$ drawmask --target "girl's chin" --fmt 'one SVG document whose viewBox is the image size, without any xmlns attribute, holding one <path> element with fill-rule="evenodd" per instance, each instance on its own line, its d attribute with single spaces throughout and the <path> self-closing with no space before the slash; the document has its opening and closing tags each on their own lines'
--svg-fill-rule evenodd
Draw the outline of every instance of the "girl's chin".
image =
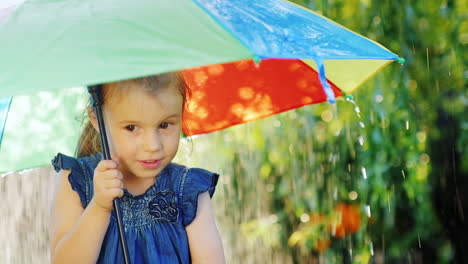
<svg viewBox="0 0 468 264">
<path fill-rule="evenodd" d="M 157 176 L 161 172 L 161 168 L 158 168 L 160 167 L 150 169 L 146 168 L 141 168 L 141 167 L 136 170 L 133 171 L 136 173 L 131 173 L 137 178 L 153 178 Z"/>
</svg>

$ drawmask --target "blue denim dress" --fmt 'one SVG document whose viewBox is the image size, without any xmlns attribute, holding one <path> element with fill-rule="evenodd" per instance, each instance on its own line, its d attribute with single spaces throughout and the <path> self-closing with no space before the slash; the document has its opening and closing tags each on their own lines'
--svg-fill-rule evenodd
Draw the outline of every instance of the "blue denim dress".
<svg viewBox="0 0 468 264">
<path fill-rule="evenodd" d="M 185 229 L 195 218 L 197 207 L 198 195 L 207 190 L 212 197 L 219 175 L 203 169 L 193 168 L 189 169 L 181 165 L 170 163 L 158 176 L 154 185 L 149 188 L 144 194 L 135 196 L 124 190 L 124 195 L 121 199 L 121 207 L 123 214 L 123 221 L 129 256 L 132 264 L 145 263 L 190 263 L 191 261 L 187 235 Z M 51 162 L 57 172 L 61 169 L 71 170 L 69 181 L 73 190 L 77 192 L 84 208 L 89 204 L 93 196 L 93 178 L 94 170 L 102 157 L 100 153 L 89 157 L 77 159 L 59 153 Z M 120 243 L 115 212 L 111 211 L 111 219 L 101 249 L 97 263 L 124 263 Z"/>
</svg>

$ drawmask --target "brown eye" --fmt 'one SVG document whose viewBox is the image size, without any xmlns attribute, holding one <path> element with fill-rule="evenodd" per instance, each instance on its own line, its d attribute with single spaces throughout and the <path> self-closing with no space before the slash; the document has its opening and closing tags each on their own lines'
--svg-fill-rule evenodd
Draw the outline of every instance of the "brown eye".
<svg viewBox="0 0 468 264">
<path fill-rule="evenodd" d="M 163 129 L 167 129 L 169 125 L 169 123 L 165 122 L 164 122 L 160 124 L 160 128 Z"/>
<path fill-rule="evenodd" d="M 135 131 L 136 127 L 135 125 L 129 125 L 125 127 L 126 130 L 130 132 L 131 132 Z"/>
</svg>

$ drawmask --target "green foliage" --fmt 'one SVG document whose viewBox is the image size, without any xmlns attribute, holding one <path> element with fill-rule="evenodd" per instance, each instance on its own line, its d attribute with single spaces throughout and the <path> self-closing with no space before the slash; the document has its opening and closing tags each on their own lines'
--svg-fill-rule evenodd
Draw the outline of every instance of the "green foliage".
<svg viewBox="0 0 468 264">
<path fill-rule="evenodd" d="M 454 257 L 454 246 L 445 235 L 432 201 L 435 183 L 444 175 L 437 174 L 440 164 L 433 155 L 441 145 L 433 145 L 447 134 L 447 127 L 441 127 L 438 122 L 442 116 L 448 115 L 452 121 L 448 124 L 455 133 L 456 149 L 454 153 L 460 157 L 460 173 L 468 174 L 468 93 L 465 67 L 468 54 L 462 49 L 468 42 L 468 25 L 466 18 L 467 8 L 463 1 L 438 0 L 430 1 L 384 0 L 296 1 L 382 44 L 407 60 L 404 66 L 393 63 L 357 91 L 354 96 L 357 106 L 343 99 L 333 105 L 325 104 L 309 106 L 211 135 L 204 138 L 218 154 L 216 162 L 223 173 L 223 202 L 225 206 L 224 216 L 228 224 L 236 226 L 240 224 L 242 233 L 237 238 L 247 237 L 252 245 L 256 243 L 282 252 L 296 263 L 305 263 L 305 259 L 321 257 L 328 263 L 367 263 L 371 259 L 384 259 L 386 263 L 401 263 L 410 259 L 425 258 L 430 252 L 433 258 L 425 261 L 447 263 Z M 336 209 L 338 204 L 352 204 L 360 210 L 358 232 L 343 231 L 343 237 L 339 236 L 340 225 L 347 225 L 351 218 Z"/>
</svg>

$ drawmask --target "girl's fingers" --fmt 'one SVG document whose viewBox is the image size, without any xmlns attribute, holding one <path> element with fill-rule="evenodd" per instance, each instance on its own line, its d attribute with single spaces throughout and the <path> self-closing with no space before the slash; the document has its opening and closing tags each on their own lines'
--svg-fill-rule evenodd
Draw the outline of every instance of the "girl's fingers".
<svg viewBox="0 0 468 264">
<path fill-rule="evenodd" d="M 115 169 L 119 166 L 118 165 L 115 161 L 111 160 L 104 160 L 100 161 L 95 170 L 100 171 L 98 172 L 103 172 L 110 169 Z"/>
<path fill-rule="evenodd" d="M 118 197 L 119 198 L 123 197 L 124 193 L 122 189 L 118 188 L 111 188 L 113 189 L 108 189 L 108 192 L 111 197 L 116 198 Z"/>
<path fill-rule="evenodd" d="M 122 174 L 119 170 L 115 169 L 109 169 L 103 172 L 97 172 L 99 173 L 94 176 L 99 175 L 98 177 L 102 179 L 123 179 L 123 175 Z"/>
<path fill-rule="evenodd" d="M 123 188 L 124 186 L 122 180 L 118 179 L 107 179 L 104 184 L 105 188 L 109 189 L 112 188 Z"/>
</svg>

